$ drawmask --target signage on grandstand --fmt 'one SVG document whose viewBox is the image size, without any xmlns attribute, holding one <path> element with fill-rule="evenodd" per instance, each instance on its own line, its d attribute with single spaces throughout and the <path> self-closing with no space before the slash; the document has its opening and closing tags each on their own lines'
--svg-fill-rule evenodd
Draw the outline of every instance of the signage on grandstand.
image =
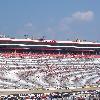
<svg viewBox="0 0 100 100">
<path fill-rule="evenodd" d="M 45 42 L 50 43 L 56 43 L 56 40 L 48 40 L 50 41 L 46 40 Z"/>
</svg>

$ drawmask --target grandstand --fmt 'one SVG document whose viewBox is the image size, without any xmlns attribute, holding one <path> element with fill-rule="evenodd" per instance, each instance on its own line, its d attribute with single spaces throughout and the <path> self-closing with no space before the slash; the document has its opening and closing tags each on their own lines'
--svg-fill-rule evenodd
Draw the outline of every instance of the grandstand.
<svg viewBox="0 0 100 100">
<path fill-rule="evenodd" d="M 8 93 L 8 94 L 13 92 L 16 91 L 21 91 L 18 93 L 32 93 L 36 91 L 38 92 L 42 90 L 43 90 L 42 93 L 45 93 L 46 91 L 51 92 L 55 91 L 70 92 L 70 88 L 72 90 L 74 89 L 81 88 L 80 91 L 84 88 L 90 87 L 92 88 L 88 90 L 94 90 L 99 89 L 100 85 L 100 43 L 81 41 L 62 41 L 48 40 L 44 40 L 18 39 L 4 38 L 0 38 L 0 89 L 4 92 L 0 92 L 0 94 L 4 93 L 10 90 L 13 91 Z M 98 87 L 95 89 L 93 89 L 93 87 Z M 5 92 L 4 88 L 5 89 L 8 90 Z M 66 88 L 69 91 L 65 91 Z"/>
<path fill-rule="evenodd" d="M 9 100 L 13 98 L 21 98 L 28 100 L 25 98 L 38 98 L 36 99 L 31 99 L 34 100 L 50 100 L 46 98 L 52 97 L 53 98 L 60 98 L 56 100 L 66 100 L 66 96 L 69 98 L 73 98 L 69 100 L 73 100 L 76 96 L 77 99 L 79 95 L 79 97 L 85 98 L 89 96 L 95 96 L 92 98 L 96 97 L 100 99 L 99 95 L 96 93 L 99 93 L 100 89 L 100 43 L 95 42 L 79 41 L 81 40 L 73 41 L 64 41 L 48 40 L 40 39 L 36 40 L 28 39 L 18 39 L 4 38 L 0 38 L 0 92 L 1 98 L 10 98 Z M 82 97 L 83 91 L 85 91 L 83 97 Z M 93 93 L 89 92 L 87 91 L 93 91 Z M 39 98 L 37 97 L 41 98 L 43 99 L 37 99 Z M 47 94 L 50 93 L 52 94 Z M 10 95 L 13 94 L 15 95 Z M 91 98 L 93 97 L 88 97 Z"/>
<path fill-rule="evenodd" d="M 91 86 L 99 86 L 100 82 L 100 50 L 99 52 L 100 45 L 99 43 L 75 41 L 76 42 L 69 41 L 41 40 L 21 39 L 20 39 L 0 38 L 0 88 L 5 89 L 52 89 L 60 89 L 67 88 L 72 89 L 80 87 Z"/>
<path fill-rule="evenodd" d="M 34 53 L 28 54 L 16 53 L 1 53 L 0 56 L 0 75 L 0 88 L 24 88 L 31 88 L 35 89 L 36 88 L 40 88 L 49 89 L 49 88 L 53 89 L 53 88 L 57 89 L 66 87 L 70 88 L 74 88 L 81 87 L 87 85 L 99 85 L 100 77 L 100 70 L 99 66 L 100 62 L 100 57 L 99 59 L 97 55 L 96 58 L 92 54 L 92 56 L 88 58 L 81 57 L 83 58 L 77 57 L 71 57 L 71 55 L 59 54 L 40 54 Z"/>
</svg>

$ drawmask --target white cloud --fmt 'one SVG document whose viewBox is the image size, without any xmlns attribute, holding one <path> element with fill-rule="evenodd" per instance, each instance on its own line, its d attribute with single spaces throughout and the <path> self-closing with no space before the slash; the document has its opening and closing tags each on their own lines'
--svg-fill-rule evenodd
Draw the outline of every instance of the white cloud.
<svg viewBox="0 0 100 100">
<path fill-rule="evenodd" d="M 81 12 L 79 11 L 72 14 L 72 19 L 82 21 L 92 21 L 94 17 L 94 15 L 93 11 L 89 11 Z"/>
<path fill-rule="evenodd" d="M 70 25 L 72 22 L 72 18 L 68 17 L 64 17 L 66 18 L 62 18 L 60 22 L 59 21 L 59 25 L 58 28 L 62 31 L 69 30 L 70 29 Z"/>
<path fill-rule="evenodd" d="M 24 24 L 21 28 L 16 31 L 17 34 L 33 34 L 33 32 L 34 32 L 36 28 L 34 26 L 31 22 L 28 22 Z"/>
<path fill-rule="evenodd" d="M 65 17 L 60 20 L 59 24 L 58 29 L 62 31 L 69 31 L 71 29 L 71 25 L 78 25 L 80 21 L 81 23 L 85 22 L 89 22 L 93 20 L 94 18 L 94 12 L 92 11 L 88 11 L 82 12 L 78 11 L 76 12 L 75 12 L 70 16 Z"/>
<path fill-rule="evenodd" d="M 30 22 L 27 23 L 23 26 L 28 27 L 32 27 L 34 25 Z"/>
<path fill-rule="evenodd" d="M 30 33 L 34 31 L 35 29 L 36 31 L 36 28 L 33 24 L 32 22 L 27 22 L 29 23 L 24 24 L 23 30 L 29 32 Z"/>
</svg>

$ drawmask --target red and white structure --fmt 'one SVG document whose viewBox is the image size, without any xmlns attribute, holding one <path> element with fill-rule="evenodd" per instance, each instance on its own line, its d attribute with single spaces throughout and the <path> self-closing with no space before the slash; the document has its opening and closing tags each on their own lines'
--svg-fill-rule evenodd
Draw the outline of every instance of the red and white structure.
<svg viewBox="0 0 100 100">
<path fill-rule="evenodd" d="M 33 88 L 33 89 L 38 88 L 53 89 L 66 88 L 64 87 L 73 88 L 82 87 L 88 85 L 99 85 L 100 83 L 100 43 L 94 42 L 81 41 L 79 40 L 72 42 L 74 41 L 64 41 L 46 40 L 38 39 L 40 40 L 22 39 L 21 39 L 0 38 L 0 88 L 9 88 L 7 89 L 14 88 L 20 89 Z"/>
</svg>

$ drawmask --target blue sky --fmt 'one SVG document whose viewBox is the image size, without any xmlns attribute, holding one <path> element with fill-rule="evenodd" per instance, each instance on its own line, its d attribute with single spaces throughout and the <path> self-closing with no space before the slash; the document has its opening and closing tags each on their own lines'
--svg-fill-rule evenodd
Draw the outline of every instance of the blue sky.
<svg viewBox="0 0 100 100">
<path fill-rule="evenodd" d="M 100 0 L 0 0 L 0 34 L 3 34 L 8 35 L 11 37 L 15 37 L 20 38 L 24 37 L 24 34 L 26 34 L 30 37 L 38 38 L 44 36 L 47 38 L 45 39 L 67 40 L 68 39 L 72 40 L 77 38 L 81 39 L 85 39 L 91 41 L 95 41 L 100 40 L 100 16 L 99 9 L 100 11 L 99 3 L 100 5 Z"/>
</svg>

